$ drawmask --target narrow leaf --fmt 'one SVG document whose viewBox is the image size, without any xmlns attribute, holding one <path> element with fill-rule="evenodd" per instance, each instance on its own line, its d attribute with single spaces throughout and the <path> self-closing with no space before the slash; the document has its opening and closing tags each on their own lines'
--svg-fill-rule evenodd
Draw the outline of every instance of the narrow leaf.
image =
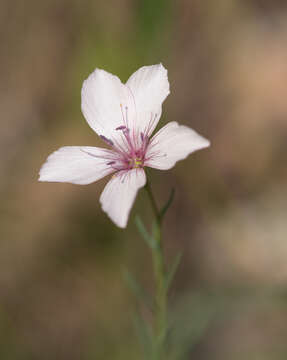
<svg viewBox="0 0 287 360">
<path fill-rule="evenodd" d="M 165 285 L 167 290 L 168 290 L 171 284 L 177 270 L 181 260 L 182 256 L 182 252 L 179 252 L 175 257 L 174 261 L 173 262 L 170 267 L 169 271 L 167 272 L 166 281 Z"/>
<path fill-rule="evenodd" d="M 153 237 L 149 234 L 144 225 L 140 217 L 137 215 L 135 219 L 135 221 L 137 228 L 139 232 L 150 248 L 155 248 L 156 244 Z"/>
<path fill-rule="evenodd" d="M 176 189 L 172 188 L 170 194 L 170 195 L 166 203 L 162 208 L 160 212 L 160 218 L 162 219 L 171 205 L 173 201 L 175 192 L 175 190 Z"/>
<path fill-rule="evenodd" d="M 153 309 L 153 305 L 152 301 L 150 297 L 146 292 L 145 290 L 132 274 L 129 270 L 125 268 L 123 271 L 124 280 L 125 280 L 127 285 L 133 294 L 135 295 L 139 302 L 143 302 L 152 312 Z"/>
</svg>

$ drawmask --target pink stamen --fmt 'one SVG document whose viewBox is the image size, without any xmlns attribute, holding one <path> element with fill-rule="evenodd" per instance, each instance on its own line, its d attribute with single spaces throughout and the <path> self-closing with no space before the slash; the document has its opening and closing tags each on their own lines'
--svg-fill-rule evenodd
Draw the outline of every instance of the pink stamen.
<svg viewBox="0 0 287 360">
<path fill-rule="evenodd" d="M 109 158 L 107 164 L 117 171 L 126 171 L 135 168 L 143 168 L 148 160 L 161 155 L 154 152 L 149 152 L 150 156 L 146 159 L 146 153 L 148 148 L 151 150 L 155 144 L 150 142 L 149 137 L 156 120 L 157 114 L 150 113 L 150 119 L 144 131 L 140 132 L 133 126 L 131 130 L 128 126 L 128 106 L 125 106 L 125 112 L 123 109 L 123 105 L 120 103 L 123 124 L 115 128 L 115 131 L 121 131 L 120 139 L 118 136 L 113 136 L 111 140 L 102 135 L 101 137 L 106 143 L 113 147 L 114 156 Z"/>
<path fill-rule="evenodd" d="M 125 106 L 126 114 L 126 125 L 128 128 L 128 106 Z"/>
</svg>

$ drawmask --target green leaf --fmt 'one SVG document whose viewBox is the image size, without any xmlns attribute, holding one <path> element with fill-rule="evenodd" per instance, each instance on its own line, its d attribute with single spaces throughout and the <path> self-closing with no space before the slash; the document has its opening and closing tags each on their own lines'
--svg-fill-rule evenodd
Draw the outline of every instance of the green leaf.
<svg viewBox="0 0 287 360">
<path fill-rule="evenodd" d="M 153 237 L 149 234 L 144 225 L 138 214 L 135 219 L 135 221 L 137 228 L 139 232 L 150 248 L 154 249 L 156 247 L 156 243 Z"/>
<path fill-rule="evenodd" d="M 168 271 L 166 277 L 166 281 L 165 285 L 167 291 L 168 290 L 171 284 L 177 270 L 181 260 L 182 256 L 182 252 L 179 252 L 175 257 L 175 258 Z"/>
<path fill-rule="evenodd" d="M 162 208 L 160 212 L 160 217 L 162 220 L 164 216 L 171 205 L 173 201 L 175 192 L 175 190 L 173 187 L 170 193 L 170 195 L 167 202 L 166 203 Z"/>
<path fill-rule="evenodd" d="M 153 303 L 150 297 L 145 290 L 132 274 L 126 267 L 123 271 L 123 275 L 124 279 L 125 280 L 128 287 L 134 295 L 135 295 L 139 302 L 143 302 L 152 312 L 153 308 Z"/>
</svg>

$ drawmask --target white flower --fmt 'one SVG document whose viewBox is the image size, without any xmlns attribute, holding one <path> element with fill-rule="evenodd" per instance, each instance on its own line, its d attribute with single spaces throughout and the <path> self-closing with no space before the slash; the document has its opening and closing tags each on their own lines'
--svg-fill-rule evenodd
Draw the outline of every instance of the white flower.
<svg viewBox="0 0 287 360">
<path fill-rule="evenodd" d="M 128 80 L 126 84 L 122 83 L 119 78 L 103 70 L 97 69 L 84 81 L 82 89 L 82 111 L 89 125 L 102 139 L 110 148 L 104 148 L 81 146 L 67 146 L 61 148 L 50 155 L 40 171 L 40 181 L 67 182 L 77 184 L 88 184 L 96 181 L 110 174 L 114 173 L 101 195 L 100 200 L 103 209 L 117 226 L 126 227 L 130 211 L 138 190 L 146 184 L 145 166 L 165 170 L 172 168 L 178 160 L 186 158 L 190 153 L 209 146 L 209 141 L 199 135 L 189 127 L 179 125 L 177 122 L 170 122 L 151 138 L 151 136 L 161 116 L 161 105 L 169 93 L 169 84 L 166 70 L 161 64 L 150 66 L 145 66 L 136 71 Z"/>
</svg>

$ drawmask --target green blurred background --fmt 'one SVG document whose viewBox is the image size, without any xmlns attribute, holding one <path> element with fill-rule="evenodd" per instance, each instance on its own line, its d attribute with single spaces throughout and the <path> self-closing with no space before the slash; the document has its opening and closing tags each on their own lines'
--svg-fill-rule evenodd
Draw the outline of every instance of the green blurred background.
<svg viewBox="0 0 287 360">
<path fill-rule="evenodd" d="M 116 74 L 124 81 L 140 66 L 162 62 L 169 72 L 171 93 L 165 102 L 160 126 L 174 120 L 190 126 L 212 141 L 212 147 L 191 156 L 168 172 L 150 171 L 158 203 L 165 201 L 172 186 L 176 188 L 175 200 L 164 226 L 165 249 L 168 260 L 181 248 L 184 255 L 171 292 L 170 310 L 176 325 L 175 335 L 182 349 L 188 344 L 186 359 L 209 360 L 287 359 L 287 205 L 286 200 L 287 100 L 287 1 L 191 0 L 110 0 L 106 1 L 78 0 L 0 0 L 0 94 L 1 116 L 0 147 L 0 267 L 0 358 L 7 360 L 42 360 L 140 359 L 140 350 L 132 323 L 135 300 L 122 281 L 122 268 L 128 265 L 149 290 L 153 289 L 150 255 L 135 228 L 134 215 L 140 213 L 148 225 L 151 219 L 149 204 L 142 191 L 139 195 L 126 230 L 117 229 L 101 210 L 98 199 L 107 179 L 85 186 L 36 182 L 39 168 L 51 152 L 64 145 L 102 145 L 84 120 L 80 108 L 80 89 L 83 81 L 97 66 Z"/>
</svg>

